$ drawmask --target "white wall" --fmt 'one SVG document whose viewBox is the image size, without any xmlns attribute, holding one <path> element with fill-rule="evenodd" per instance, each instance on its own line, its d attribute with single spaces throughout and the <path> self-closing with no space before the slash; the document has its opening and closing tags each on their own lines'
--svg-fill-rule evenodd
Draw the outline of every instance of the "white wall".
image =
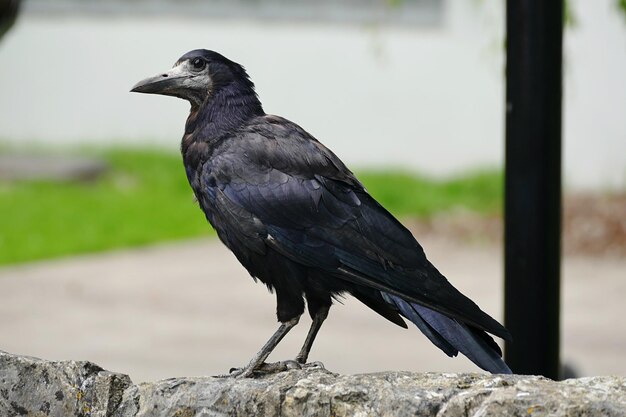
<svg viewBox="0 0 626 417">
<path fill-rule="evenodd" d="M 176 150 L 189 105 L 176 99 L 127 93 L 137 80 L 167 68 L 188 49 L 212 48 L 245 65 L 252 76 L 267 112 L 283 115 L 299 123 L 352 165 L 401 165 L 438 175 L 456 172 L 470 167 L 501 164 L 503 153 L 503 29 L 502 3 L 449 0 L 441 26 L 419 28 L 265 22 L 164 17 L 51 17 L 25 13 L 0 44 L 0 137 L 2 141 L 53 144 L 154 143 Z M 577 187 L 626 186 L 626 20 L 614 8 L 614 1 L 589 1 L 573 1 L 579 24 L 566 34 L 565 168 L 567 184 Z"/>
</svg>

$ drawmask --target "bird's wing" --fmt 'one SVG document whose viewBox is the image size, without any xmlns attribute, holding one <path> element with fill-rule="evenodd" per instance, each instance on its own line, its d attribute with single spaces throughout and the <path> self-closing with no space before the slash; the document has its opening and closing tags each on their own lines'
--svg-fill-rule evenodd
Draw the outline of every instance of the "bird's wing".
<svg viewBox="0 0 626 417">
<path fill-rule="evenodd" d="M 262 251 L 270 247 L 296 262 L 322 269 L 340 279 L 382 291 L 425 306 L 504 338 L 510 337 L 507 331 L 449 283 L 426 258 L 424 251 L 408 230 L 375 200 L 371 197 L 355 177 L 335 155 L 296 125 L 270 115 L 227 140 L 204 168 L 201 183 L 221 221 L 229 224 L 228 233 L 251 250 Z"/>
</svg>

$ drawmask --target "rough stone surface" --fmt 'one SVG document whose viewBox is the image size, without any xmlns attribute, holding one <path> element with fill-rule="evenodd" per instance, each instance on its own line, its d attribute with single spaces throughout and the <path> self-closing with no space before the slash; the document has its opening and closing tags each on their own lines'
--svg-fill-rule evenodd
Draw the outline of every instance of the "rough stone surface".
<svg viewBox="0 0 626 417">
<path fill-rule="evenodd" d="M 0 351 L 0 417 L 27 416 L 88 416 L 101 417 L 110 416 L 118 407 L 125 389 L 131 385 L 130 377 L 109 372 L 92 363 L 71 361 L 61 362 L 47 361 L 30 357 L 13 355 Z"/>
<path fill-rule="evenodd" d="M 238 380 L 227 378 L 174 378 L 152 383 L 132 384 L 128 376 L 108 372 L 89 362 L 54 362 L 0 352 L 0 416 L 96 416 L 100 417 L 161 416 L 184 417 L 209 416 L 494 416 L 626 416 L 626 377 L 592 377 L 555 382 L 541 377 L 470 374 L 453 374 L 394 372 L 357 375 L 338 375 L 322 370 L 296 370 L 250 379 Z"/>
</svg>

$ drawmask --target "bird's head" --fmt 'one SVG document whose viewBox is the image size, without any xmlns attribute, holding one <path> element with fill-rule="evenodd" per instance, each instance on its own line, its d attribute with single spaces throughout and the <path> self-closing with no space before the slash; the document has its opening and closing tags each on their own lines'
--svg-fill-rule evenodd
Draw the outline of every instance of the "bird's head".
<svg viewBox="0 0 626 417">
<path fill-rule="evenodd" d="M 194 106 L 199 106 L 227 86 L 235 84 L 240 88 L 247 89 L 254 95 L 254 87 L 245 70 L 242 66 L 213 51 L 200 49 L 188 52 L 178 59 L 171 70 L 143 80 L 134 85 L 130 92 L 167 95 L 187 100 Z"/>
</svg>

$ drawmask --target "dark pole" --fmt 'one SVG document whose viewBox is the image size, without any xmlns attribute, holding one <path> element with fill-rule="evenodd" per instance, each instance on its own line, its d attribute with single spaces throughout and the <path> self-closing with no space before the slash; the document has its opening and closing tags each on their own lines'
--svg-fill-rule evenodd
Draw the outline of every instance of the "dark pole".
<svg viewBox="0 0 626 417">
<path fill-rule="evenodd" d="M 9 30 L 14 23 L 18 13 L 20 0 L 0 0 L 0 40 L 5 33 Z"/>
<path fill-rule="evenodd" d="M 559 379 L 560 321 L 560 233 L 561 211 L 561 121 L 563 2 L 559 0 L 507 0 L 506 129 L 505 216 L 505 324 L 512 334 L 515 342 L 506 344 L 506 361 L 515 373 L 541 375 L 554 379 Z"/>
</svg>

